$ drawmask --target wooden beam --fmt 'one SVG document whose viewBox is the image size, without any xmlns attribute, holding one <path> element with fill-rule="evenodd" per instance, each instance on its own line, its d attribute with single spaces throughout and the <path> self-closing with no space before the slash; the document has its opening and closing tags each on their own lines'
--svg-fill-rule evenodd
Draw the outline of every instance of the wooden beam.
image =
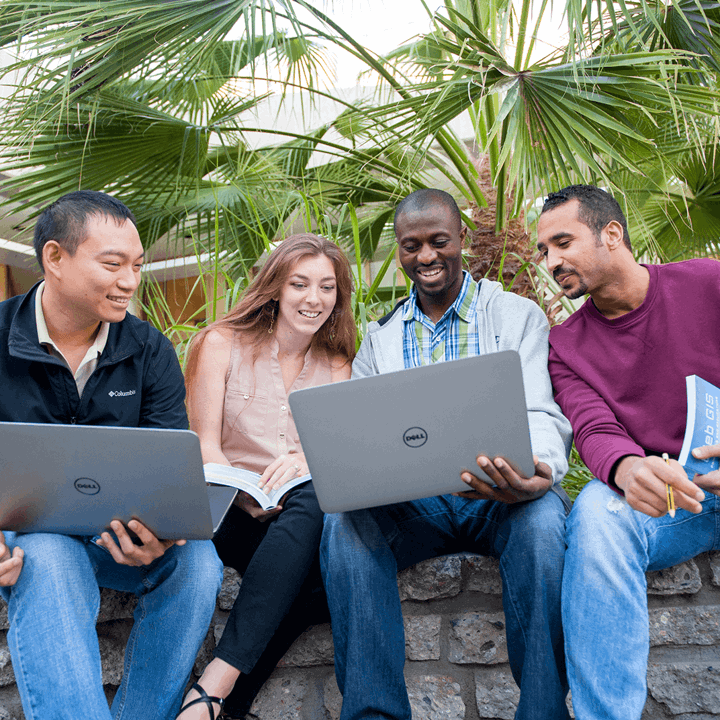
<svg viewBox="0 0 720 720">
<path fill-rule="evenodd" d="M 9 288 L 10 284 L 10 276 L 9 278 L 10 268 L 6 265 L 0 264 L 0 302 L 8 299 Z"/>
</svg>

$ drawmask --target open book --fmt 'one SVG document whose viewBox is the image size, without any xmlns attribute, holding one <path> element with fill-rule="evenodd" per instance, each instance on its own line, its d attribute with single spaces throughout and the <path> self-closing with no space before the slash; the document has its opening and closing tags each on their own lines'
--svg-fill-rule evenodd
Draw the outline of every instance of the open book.
<svg viewBox="0 0 720 720">
<path fill-rule="evenodd" d="M 291 489 L 309 481 L 312 477 L 308 474 L 295 478 L 266 495 L 257 485 L 261 475 L 244 469 L 212 463 L 204 464 L 204 475 L 207 483 L 232 487 L 245 492 L 255 498 L 263 509 L 268 510 L 276 507 L 281 498 Z"/>
<path fill-rule="evenodd" d="M 714 457 L 703 460 L 699 460 L 693 457 L 692 450 L 698 447 L 720 443 L 720 389 L 696 375 L 686 376 L 687 403 L 688 407 L 685 436 L 678 460 L 685 470 L 688 476 L 692 480 L 695 474 L 705 474 L 720 467 L 720 458 Z"/>
</svg>

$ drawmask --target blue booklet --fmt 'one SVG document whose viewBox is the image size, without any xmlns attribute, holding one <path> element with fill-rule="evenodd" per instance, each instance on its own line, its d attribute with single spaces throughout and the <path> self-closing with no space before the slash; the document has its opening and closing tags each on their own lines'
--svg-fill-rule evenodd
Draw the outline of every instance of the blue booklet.
<svg viewBox="0 0 720 720">
<path fill-rule="evenodd" d="M 703 460 L 695 459 L 691 452 L 694 448 L 720 443 L 720 389 L 696 375 L 686 376 L 687 403 L 688 407 L 685 436 L 678 460 L 685 470 L 691 481 L 696 474 L 705 474 L 720 467 L 720 458 L 715 457 Z"/>
</svg>

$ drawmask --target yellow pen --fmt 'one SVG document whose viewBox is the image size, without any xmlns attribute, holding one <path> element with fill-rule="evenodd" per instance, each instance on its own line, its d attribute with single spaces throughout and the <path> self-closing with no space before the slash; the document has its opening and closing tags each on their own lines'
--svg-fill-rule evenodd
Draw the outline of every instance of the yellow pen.
<svg viewBox="0 0 720 720">
<path fill-rule="evenodd" d="M 668 513 L 672 519 L 673 517 L 674 519 L 676 510 L 675 506 L 673 488 L 668 484 L 666 484 L 666 490 Z M 662 458 L 669 466 L 669 456 L 666 452 L 662 454 Z"/>
</svg>

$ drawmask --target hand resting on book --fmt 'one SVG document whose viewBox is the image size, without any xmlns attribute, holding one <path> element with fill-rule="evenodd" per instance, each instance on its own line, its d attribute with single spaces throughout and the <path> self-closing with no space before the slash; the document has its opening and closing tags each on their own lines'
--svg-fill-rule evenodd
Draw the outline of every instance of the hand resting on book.
<svg viewBox="0 0 720 720">
<path fill-rule="evenodd" d="M 292 454 L 282 454 L 269 465 L 267 467 L 261 476 L 258 486 L 267 494 L 285 484 L 295 478 L 309 473 L 307 462 L 303 453 L 296 453 Z"/>
<path fill-rule="evenodd" d="M 292 479 L 310 473 L 303 453 L 281 455 L 267 467 L 261 476 L 258 486 L 267 494 L 281 487 Z M 241 490 L 238 496 L 237 504 L 252 517 L 263 522 L 278 514 L 283 509 L 284 497 L 279 501 L 277 506 L 268 510 L 264 510 L 255 499 Z"/>
<path fill-rule="evenodd" d="M 242 468 L 219 463 L 205 463 L 204 468 L 206 482 L 235 487 L 239 492 L 235 502 L 243 510 L 257 520 L 264 521 L 276 515 L 282 510 L 286 493 L 293 488 L 310 480 L 304 455 L 298 454 L 281 455 L 268 465 L 262 475 Z"/>
</svg>

